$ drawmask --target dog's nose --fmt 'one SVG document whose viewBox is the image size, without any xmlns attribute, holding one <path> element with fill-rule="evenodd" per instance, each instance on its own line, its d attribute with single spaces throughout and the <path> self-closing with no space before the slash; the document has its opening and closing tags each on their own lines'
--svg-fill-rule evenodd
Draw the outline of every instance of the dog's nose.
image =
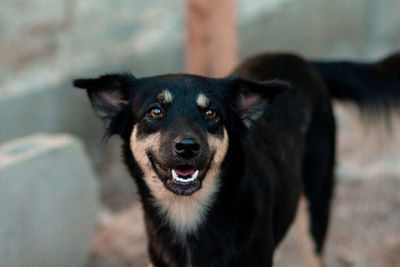
<svg viewBox="0 0 400 267">
<path fill-rule="evenodd" d="M 200 145 L 192 138 L 184 138 L 175 144 L 175 150 L 178 155 L 184 157 L 191 157 L 195 156 L 199 153 L 200 149 Z"/>
</svg>

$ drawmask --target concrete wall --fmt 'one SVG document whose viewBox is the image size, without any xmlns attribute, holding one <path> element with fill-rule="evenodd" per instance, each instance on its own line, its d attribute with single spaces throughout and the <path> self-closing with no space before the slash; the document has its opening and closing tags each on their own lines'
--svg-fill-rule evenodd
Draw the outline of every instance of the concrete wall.
<svg viewBox="0 0 400 267">
<path fill-rule="evenodd" d="M 383 1 L 354 0 L 350 1 L 341 0 L 324 1 L 320 0 L 293 1 L 274 1 L 280 4 L 273 5 L 270 9 L 261 12 L 258 17 L 243 18 L 247 23 L 240 24 L 242 49 L 242 55 L 246 56 L 258 51 L 270 50 L 275 51 L 293 51 L 312 58 L 324 58 L 375 59 L 400 48 L 400 37 L 398 33 L 400 28 L 400 2 L 395 0 Z"/>
<path fill-rule="evenodd" d="M 44 0 L 5 0 L 1 2 L 0 25 L 0 81 L 9 82 L 16 88 L 33 83 L 49 87 L 71 76 L 109 70 L 129 70 L 138 75 L 148 75 L 158 73 L 182 71 L 182 53 L 181 53 L 184 30 L 184 0 L 117 1 L 73 0 L 56 1 Z M 400 2 L 395 0 L 376 1 L 372 0 L 271 0 L 267 1 L 251 0 L 237 0 L 242 56 L 265 50 L 291 50 L 313 57 L 333 57 L 372 58 L 400 47 L 399 26 Z M 14 79 L 17 73 L 19 80 Z"/>
<path fill-rule="evenodd" d="M 116 1 L 72 0 L 57 2 L 46 0 L 5 0 L 1 2 L 0 25 L 0 124 L 9 126 L 2 129 L 0 142 L 37 131 L 59 132 L 66 131 L 83 137 L 92 155 L 98 154 L 95 148 L 102 136 L 102 127 L 92 114 L 83 93 L 71 90 L 70 82 L 73 77 L 98 75 L 105 72 L 130 71 L 139 76 L 170 72 L 178 72 L 183 70 L 182 46 L 184 29 L 183 0 Z M 290 51 L 314 58 L 339 58 L 374 59 L 400 48 L 400 36 L 398 32 L 400 25 L 400 2 L 395 0 L 378 1 L 368 0 L 331 0 L 278 0 L 265 1 L 251 0 L 238 0 L 238 24 L 240 32 L 241 57 L 264 51 Z"/>
<path fill-rule="evenodd" d="M 3 88 L 3 94 L 0 93 L 0 123 L 2 126 L 0 132 L 0 143 L 4 142 L 11 139 L 28 135 L 38 132 L 57 133 L 66 132 L 79 136 L 85 140 L 86 147 L 90 153 L 94 163 L 98 163 L 104 161 L 102 144 L 103 128 L 102 123 L 96 117 L 91 108 L 85 92 L 81 90 L 72 90 L 69 79 L 64 82 L 51 88 L 32 86 L 29 90 L 21 91 L 12 91 L 6 94 L 8 88 Z"/>
</svg>

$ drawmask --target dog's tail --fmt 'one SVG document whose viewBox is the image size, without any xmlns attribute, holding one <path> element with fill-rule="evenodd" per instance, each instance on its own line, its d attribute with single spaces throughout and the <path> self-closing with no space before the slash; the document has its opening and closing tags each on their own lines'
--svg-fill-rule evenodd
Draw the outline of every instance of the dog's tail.
<svg viewBox="0 0 400 267">
<path fill-rule="evenodd" d="M 392 109 L 396 109 L 400 110 L 400 51 L 380 61 L 373 63 L 360 63 L 343 61 L 331 62 L 314 61 L 312 63 L 324 80 L 332 97 L 340 100 L 353 102 L 358 106 L 364 115 L 386 115 L 387 118 Z"/>
</svg>

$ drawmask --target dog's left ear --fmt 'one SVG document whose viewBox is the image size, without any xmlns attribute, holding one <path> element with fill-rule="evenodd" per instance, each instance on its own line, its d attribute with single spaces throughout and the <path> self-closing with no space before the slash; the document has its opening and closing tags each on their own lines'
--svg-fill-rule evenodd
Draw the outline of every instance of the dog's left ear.
<svg viewBox="0 0 400 267">
<path fill-rule="evenodd" d="M 111 75 L 106 75 L 93 79 L 77 79 L 72 82 L 75 87 L 86 89 L 91 103 L 94 110 L 105 123 L 107 128 L 113 119 L 123 108 L 128 102 L 133 86 L 134 76 L 130 74 L 113 74 Z"/>
<path fill-rule="evenodd" d="M 236 89 L 236 106 L 240 114 L 242 121 L 249 129 L 253 123 L 259 118 L 260 118 L 268 104 L 273 101 L 276 96 L 290 89 L 290 83 L 278 80 L 262 81 L 256 81 L 240 78 L 236 78 L 234 82 Z"/>
</svg>

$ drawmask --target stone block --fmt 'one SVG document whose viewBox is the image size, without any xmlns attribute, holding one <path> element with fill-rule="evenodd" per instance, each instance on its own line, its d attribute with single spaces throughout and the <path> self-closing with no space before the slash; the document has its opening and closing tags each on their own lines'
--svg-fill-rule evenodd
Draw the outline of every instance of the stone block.
<svg viewBox="0 0 400 267">
<path fill-rule="evenodd" d="M 81 144 L 77 139 L 67 135 L 51 135 L 40 134 L 7 142 L 0 147 L 0 265 L 13 267 L 34 266 L 85 266 L 95 226 L 96 217 L 100 209 L 98 197 L 98 186 L 96 180 Z"/>
</svg>

